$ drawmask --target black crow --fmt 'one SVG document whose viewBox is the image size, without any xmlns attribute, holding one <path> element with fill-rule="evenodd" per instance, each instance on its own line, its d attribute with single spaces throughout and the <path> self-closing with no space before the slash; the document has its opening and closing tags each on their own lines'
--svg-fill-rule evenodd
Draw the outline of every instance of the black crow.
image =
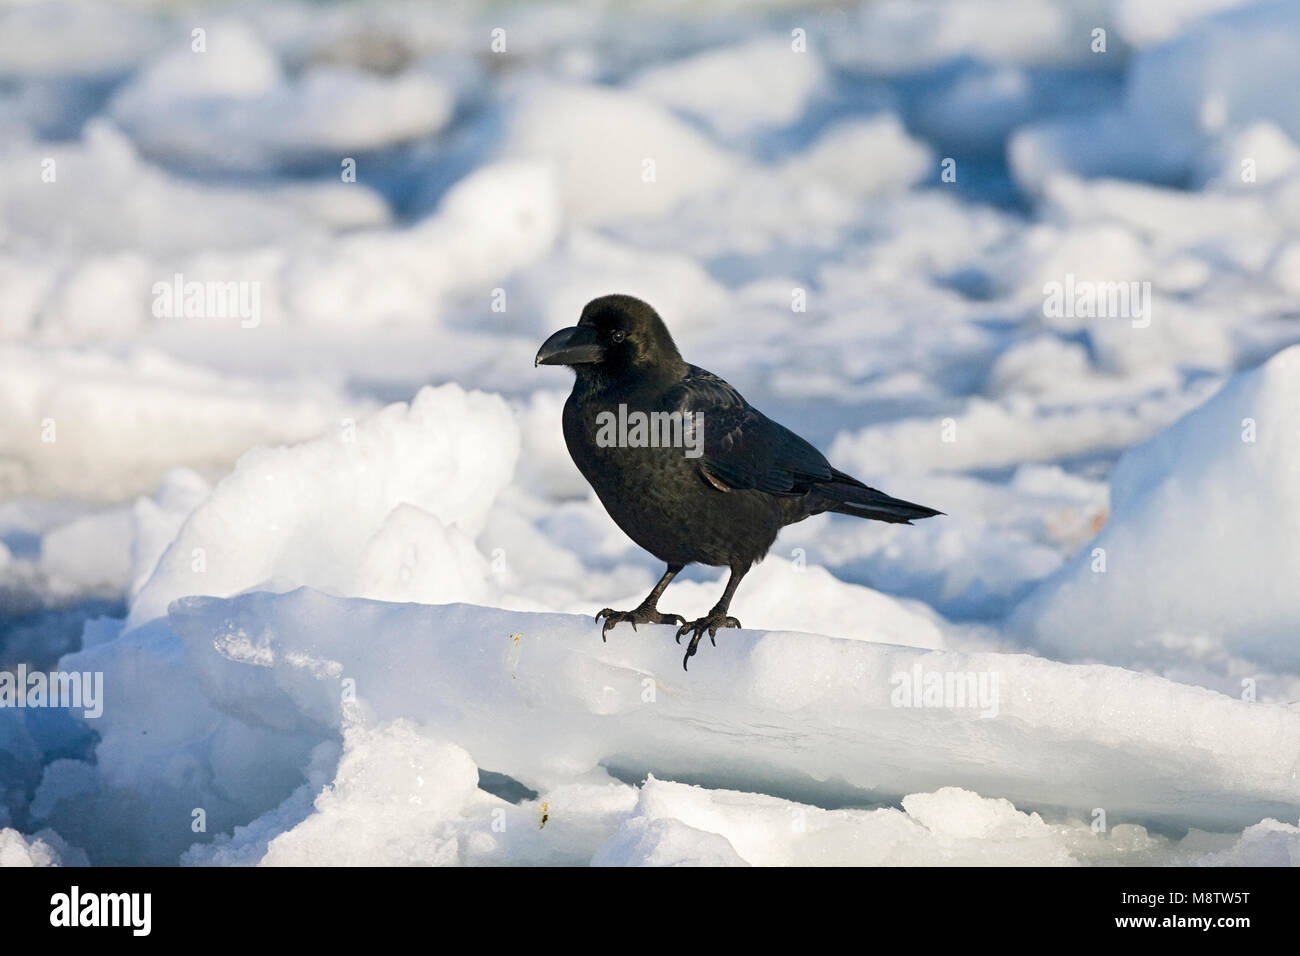
<svg viewBox="0 0 1300 956">
<path fill-rule="evenodd" d="M 741 627 L 727 612 L 740 580 L 767 552 L 783 526 L 826 511 L 903 524 L 943 512 L 889 496 L 832 467 L 811 444 L 755 409 L 725 380 L 683 360 L 665 324 L 650 305 L 634 297 L 615 294 L 594 299 L 584 307 L 578 325 L 552 334 L 536 354 L 535 365 L 566 365 L 576 372 L 575 384 L 563 410 L 563 431 L 571 457 L 615 522 L 637 544 L 667 564 L 667 571 L 639 607 L 629 611 L 601 610 L 595 619 L 605 618 L 601 639 L 618 622 L 680 624 L 676 637 L 693 633 L 683 660 L 684 669 L 706 630 L 712 643 L 719 627 Z M 656 603 L 675 575 L 692 562 L 730 568 L 730 576 L 720 600 L 706 616 L 695 621 L 657 611 Z"/>
</svg>

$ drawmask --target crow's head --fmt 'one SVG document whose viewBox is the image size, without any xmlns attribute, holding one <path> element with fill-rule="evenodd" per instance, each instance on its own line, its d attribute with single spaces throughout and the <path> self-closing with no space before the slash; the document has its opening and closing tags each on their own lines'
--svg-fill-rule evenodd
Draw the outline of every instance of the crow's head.
<svg viewBox="0 0 1300 956">
<path fill-rule="evenodd" d="M 589 372 L 612 376 L 628 373 L 681 372 L 685 366 L 668 330 L 659 316 L 650 305 L 632 296 L 613 294 L 594 299 L 584 307 L 577 326 L 560 330 L 549 337 L 537 353 L 535 364 L 567 365 L 574 368 L 580 375 Z"/>
</svg>

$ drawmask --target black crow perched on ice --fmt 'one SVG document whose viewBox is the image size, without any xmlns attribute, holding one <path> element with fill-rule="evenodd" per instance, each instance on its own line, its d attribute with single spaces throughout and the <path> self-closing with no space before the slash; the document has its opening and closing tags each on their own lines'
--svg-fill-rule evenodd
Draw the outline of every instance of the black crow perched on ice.
<svg viewBox="0 0 1300 956">
<path fill-rule="evenodd" d="M 576 381 L 563 410 L 563 430 L 570 455 L 615 522 L 636 543 L 667 564 L 667 571 L 639 607 L 629 611 L 601 610 L 595 618 L 605 618 L 601 639 L 618 622 L 680 624 L 676 637 L 692 632 L 683 662 L 684 668 L 706 630 L 712 643 L 719 627 L 741 627 L 727 612 L 740 580 L 766 554 L 782 527 L 826 511 L 904 524 L 943 512 L 889 496 L 832 467 L 811 444 L 750 406 L 734 388 L 716 375 L 684 362 L 660 316 L 646 303 L 628 295 L 606 295 L 586 304 L 577 326 L 551 334 L 536 355 L 535 365 L 566 365 L 576 372 Z M 692 562 L 731 569 L 722 597 L 707 616 L 691 622 L 656 609 L 658 599 L 677 573 Z"/>
</svg>

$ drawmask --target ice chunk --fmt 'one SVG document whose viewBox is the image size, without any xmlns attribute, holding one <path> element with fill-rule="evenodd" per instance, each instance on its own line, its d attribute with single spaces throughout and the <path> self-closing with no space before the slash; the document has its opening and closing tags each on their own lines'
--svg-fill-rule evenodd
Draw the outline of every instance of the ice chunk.
<svg viewBox="0 0 1300 956">
<path fill-rule="evenodd" d="M 155 61 L 115 94 L 109 113 L 133 137 L 144 152 L 163 161 L 210 169 L 259 169 L 320 154 L 343 154 L 385 147 L 437 131 L 451 118 L 455 94 L 442 78 L 413 69 L 388 78 L 350 67 L 318 64 L 291 81 L 284 74 L 274 51 L 246 23 L 220 20 L 206 27 L 205 50 L 195 53 L 188 41 Z"/>
<path fill-rule="evenodd" d="M 632 81 L 632 88 L 651 99 L 707 122 L 725 140 L 734 140 L 751 135 L 765 127 L 789 126 L 807 113 L 811 99 L 825 88 L 828 80 L 815 50 L 796 50 L 790 36 L 763 37 L 733 46 L 709 50 L 677 62 L 651 67 Z"/>
<path fill-rule="evenodd" d="M 717 834 L 699 830 L 672 818 L 651 819 L 635 817 L 622 825 L 592 859 L 592 866 L 650 866 L 663 867 L 680 866 L 723 867 L 747 865 L 726 838 Z"/>
<path fill-rule="evenodd" d="M 1238 841 L 1227 850 L 1209 853 L 1194 862 L 1199 866 L 1300 866 L 1300 827 L 1270 819 L 1245 829 Z"/>
<path fill-rule="evenodd" d="M 1300 618 L 1300 595 L 1290 571 L 1300 565 L 1300 454 L 1295 410 L 1300 399 L 1300 347 L 1291 347 L 1254 370 L 1237 375 L 1212 398 L 1121 458 L 1111 477 L 1111 515 L 1100 535 L 1019 607 L 1011 624 L 1041 649 L 1053 655 L 1131 665 L 1176 658 L 1220 661 L 1227 655 L 1290 670 L 1300 665 L 1300 647 L 1295 640 L 1295 621 Z"/>
<path fill-rule="evenodd" d="M 662 215 L 690 196 L 719 185 L 738 168 L 738 162 L 659 104 L 626 90 L 599 87 L 549 86 L 526 93 L 507 112 L 505 138 L 499 149 L 504 156 L 547 160 L 555 171 L 568 217 L 577 222 L 592 223 Z"/>
<path fill-rule="evenodd" d="M 423 389 L 410 405 L 393 404 L 358 423 L 347 419 L 318 439 L 289 448 L 257 448 L 242 457 L 234 470 L 187 520 L 131 606 L 130 627 L 160 616 L 173 599 L 194 593 L 228 595 L 272 580 L 283 586 L 304 584 L 355 595 L 375 588 L 388 595 L 412 595 L 414 587 L 427 597 L 482 596 L 484 591 L 456 592 L 441 577 L 453 571 L 460 581 L 477 576 L 472 565 L 465 565 L 466 538 L 481 531 L 489 505 L 512 475 L 519 444 L 518 428 L 505 402 L 498 397 L 450 385 Z M 430 532 L 431 522 L 448 531 Z"/>
<path fill-rule="evenodd" d="M 1052 172 L 1065 170 L 1084 176 L 1115 176 L 1176 183 L 1191 175 L 1202 152 L 1224 136 L 1255 121 L 1272 121 L 1294 141 L 1300 137 L 1300 7 L 1286 1 L 1245 4 L 1199 20 L 1166 42 L 1140 50 L 1129 69 L 1123 102 L 1117 109 L 1039 123 L 1017 132 L 1009 145 L 1009 158 L 1018 182 L 1033 192 Z M 1228 5 L 1207 0 L 1197 10 Z"/>
<path fill-rule="evenodd" d="M 0 420 L 25 424 L 0 431 L 0 491 L 8 495 L 40 493 L 47 496 L 116 501 L 137 493 L 152 493 L 163 474 L 180 463 L 212 475 L 222 475 L 250 445 L 301 440 L 372 407 L 347 401 L 337 392 L 321 384 L 288 381 L 271 385 L 216 374 L 153 351 L 137 350 L 122 358 L 95 352 L 45 351 L 32 347 L 0 346 Z"/>
<path fill-rule="evenodd" d="M 459 862 L 459 843 L 453 824 L 461 817 L 475 813 L 489 828 L 491 808 L 504 802 L 477 789 L 478 775 L 473 760 L 458 746 L 431 742 L 405 721 L 399 721 L 375 730 L 353 727 L 344 734 L 344 751 L 334 780 L 314 801 L 314 812 L 299 825 L 271 839 L 260 863 L 267 866 L 446 865 Z"/>
<path fill-rule="evenodd" d="M 921 142 L 909 136 L 896 115 L 884 113 L 864 120 L 846 120 L 832 126 L 824 132 L 805 150 L 788 160 L 782 167 L 783 175 L 799 180 L 806 179 L 823 182 L 843 197 L 862 198 L 878 193 L 905 189 L 923 179 L 935 168 L 931 150 Z"/>
<path fill-rule="evenodd" d="M 1112 821 L 1233 828 L 1300 814 L 1300 749 L 1279 747 L 1278 740 L 1300 739 L 1300 714 L 1275 704 L 1242 702 L 1218 693 L 1112 667 L 1067 665 L 1016 654 L 933 651 L 783 632 L 724 631 L 681 672 L 681 649 L 663 626 L 612 634 L 604 644 L 589 617 L 521 614 L 463 605 L 425 606 L 388 604 L 303 590 L 281 595 L 254 593 L 231 599 L 189 598 L 173 603 L 169 619 L 213 704 L 260 727 L 342 727 L 344 678 L 354 682 L 356 702 L 378 721 L 407 718 L 469 752 L 475 760 L 540 791 L 603 765 L 632 778 L 645 773 L 790 797 L 865 801 L 955 785 L 1026 807 L 1104 808 Z"/>
</svg>

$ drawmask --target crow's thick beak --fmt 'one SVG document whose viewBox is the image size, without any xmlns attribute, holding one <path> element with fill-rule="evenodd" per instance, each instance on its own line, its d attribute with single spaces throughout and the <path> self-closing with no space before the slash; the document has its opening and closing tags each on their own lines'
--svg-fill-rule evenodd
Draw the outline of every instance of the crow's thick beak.
<svg viewBox="0 0 1300 956">
<path fill-rule="evenodd" d="M 589 326 L 577 326 L 560 330 L 552 334 L 543 344 L 535 357 L 535 367 L 542 364 L 573 366 L 583 364 L 597 363 L 603 360 L 606 348 L 599 342 L 595 330 Z"/>
</svg>

